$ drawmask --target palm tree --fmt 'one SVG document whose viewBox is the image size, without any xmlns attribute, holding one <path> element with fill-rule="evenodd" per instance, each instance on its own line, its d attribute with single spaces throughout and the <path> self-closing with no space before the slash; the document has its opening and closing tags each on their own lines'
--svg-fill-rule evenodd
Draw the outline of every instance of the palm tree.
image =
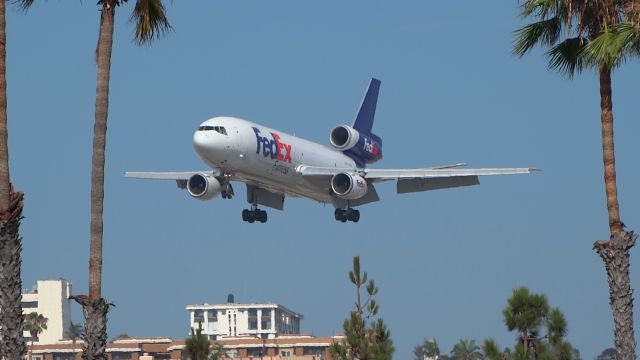
<svg viewBox="0 0 640 360">
<path fill-rule="evenodd" d="M 219 342 L 214 342 L 214 346 L 208 359 L 209 360 L 220 360 L 227 359 L 229 358 L 227 354 L 228 350 L 223 344 Z"/>
<path fill-rule="evenodd" d="M 483 355 L 481 351 L 480 352 L 480 347 L 476 344 L 475 340 L 467 339 L 462 339 L 456 344 L 454 346 L 451 352 L 451 359 L 456 360 L 479 360 L 483 359 Z"/>
<path fill-rule="evenodd" d="M 604 261 L 609 283 L 610 300 L 614 321 L 614 333 L 616 349 L 619 359 L 630 360 L 635 358 L 635 345 L 632 310 L 633 304 L 629 267 L 629 249 L 634 246 L 637 235 L 632 231 L 626 232 L 620 217 L 617 193 L 613 127 L 611 72 L 623 61 L 626 55 L 640 53 L 640 4 L 635 0 L 602 1 L 594 0 L 525 0 L 522 9 L 522 17 L 536 17 L 536 21 L 516 31 L 515 54 L 521 57 L 538 44 L 548 47 L 549 68 L 555 69 L 571 77 L 587 68 L 598 70 L 599 77 L 604 179 L 610 236 L 608 240 L 596 241 L 593 247 Z M 561 35 L 568 36 L 562 40 Z"/>
<path fill-rule="evenodd" d="M 31 342 L 31 349 L 29 355 L 29 359 L 32 359 L 34 341 L 38 336 L 42 332 L 47 329 L 47 325 L 48 319 L 41 314 L 34 312 L 25 315 L 24 330 L 30 332 Z"/>
<path fill-rule="evenodd" d="M 194 360 L 207 360 L 211 352 L 211 345 L 207 336 L 202 333 L 202 323 L 198 323 L 198 329 L 191 329 L 191 337 L 185 340 L 185 354 L 187 359 Z"/>
<path fill-rule="evenodd" d="M 106 326 L 109 305 L 102 297 L 102 250 L 105 150 L 106 143 L 111 55 L 112 50 L 115 13 L 117 7 L 129 1 L 127 0 L 98 0 L 97 4 L 101 9 L 98 43 L 96 48 L 97 78 L 92 159 L 90 222 L 89 296 L 86 301 L 78 302 L 82 305 L 85 319 L 85 340 L 83 348 L 83 358 L 89 360 L 106 360 L 105 352 L 107 339 Z M 162 0 L 136 0 L 131 18 L 135 25 L 135 40 L 138 45 L 150 44 L 155 38 L 172 29 L 165 15 L 165 10 Z M 20 0 L 25 7 L 30 7 L 35 0 Z"/>
<path fill-rule="evenodd" d="M 14 191 L 10 181 L 8 142 L 6 76 L 6 39 L 5 0 L 0 0 L 0 310 L 0 321 L 1 335 L 0 357 L 9 360 L 20 360 L 25 352 L 25 342 L 22 334 L 23 318 L 21 303 L 21 253 L 22 247 L 19 232 L 23 206 L 23 193 Z M 17 0 L 18 4 L 29 0 Z"/>
<path fill-rule="evenodd" d="M 435 338 L 430 339 L 425 339 L 422 344 L 417 345 L 414 349 L 415 360 L 423 360 L 426 358 L 437 360 L 440 356 L 440 352 L 439 347 Z"/>
<path fill-rule="evenodd" d="M 75 353 L 75 350 L 76 340 L 82 336 L 83 329 L 82 325 L 71 322 L 70 326 L 69 326 L 65 332 L 65 336 L 72 339 L 73 347 Z"/>
</svg>

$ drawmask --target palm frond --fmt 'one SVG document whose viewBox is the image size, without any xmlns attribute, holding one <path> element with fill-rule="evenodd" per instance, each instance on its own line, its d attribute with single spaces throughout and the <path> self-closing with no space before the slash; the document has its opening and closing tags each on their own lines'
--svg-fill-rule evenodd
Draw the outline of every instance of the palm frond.
<svg viewBox="0 0 640 360">
<path fill-rule="evenodd" d="M 144 44 L 148 44 L 158 37 L 163 35 L 172 29 L 172 28 L 166 16 L 164 6 L 161 0 L 137 0 L 131 19 L 136 23 L 135 42 L 140 45 Z"/>
<path fill-rule="evenodd" d="M 513 48 L 513 52 L 515 55 L 522 56 L 531 50 L 536 45 L 540 43 L 551 46 L 557 41 L 562 27 L 559 18 L 555 17 L 529 24 L 515 31 L 516 39 Z"/>
<path fill-rule="evenodd" d="M 586 44 L 586 39 L 579 37 L 574 38 L 569 38 L 551 48 L 547 53 L 549 60 L 548 66 L 551 69 L 557 70 L 571 78 L 577 73 L 581 72 L 587 65 L 581 53 Z"/>
<path fill-rule="evenodd" d="M 26 11 L 33 5 L 34 1 L 35 0 L 13 0 L 11 1 L 21 9 L 19 10 Z"/>
<path fill-rule="evenodd" d="M 615 31 L 620 38 L 619 41 L 623 42 L 625 47 L 624 51 L 637 56 L 640 56 L 640 24 L 629 21 L 626 21 L 619 24 L 615 27 Z"/>
<path fill-rule="evenodd" d="M 559 5 L 565 1 L 561 0 L 528 0 L 523 3 L 522 7 L 521 16 L 524 17 L 535 16 L 543 19 L 547 17 L 551 11 L 553 12 L 558 9 Z"/>
<path fill-rule="evenodd" d="M 583 50 L 583 57 L 589 65 L 606 68 L 610 70 L 616 67 L 622 62 L 624 61 L 625 53 L 625 48 L 627 44 L 625 36 L 630 34 L 621 35 L 616 28 L 610 30 L 608 29 L 601 33 L 586 46 Z"/>
</svg>

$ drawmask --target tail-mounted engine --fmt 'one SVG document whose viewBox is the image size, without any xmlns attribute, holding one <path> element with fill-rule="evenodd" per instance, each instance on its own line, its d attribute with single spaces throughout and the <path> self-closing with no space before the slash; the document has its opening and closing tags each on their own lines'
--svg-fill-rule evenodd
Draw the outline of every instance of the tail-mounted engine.
<svg viewBox="0 0 640 360">
<path fill-rule="evenodd" d="M 368 188 L 366 180 L 361 176 L 357 174 L 343 173 L 338 173 L 332 177 L 331 186 L 334 193 L 341 198 L 348 200 L 353 200 L 361 198 L 367 194 Z"/>
<path fill-rule="evenodd" d="M 188 179 L 187 184 L 187 190 L 190 196 L 202 200 L 209 200 L 214 198 L 220 194 L 223 190 L 220 181 L 213 176 L 206 174 L 194 174 Z"/>
<path fill-rule="evenodd" d="M 351 127 L 346 125 L 341 125 L 334 128 L 330 134 L 330 142 L 333 147 L 355 160 L 358 166 L 364 166 L 364 164 L 376 162 L 382 158 L 382 140 L 377 136 L 373 134 L 363 134 Z"/>
</svg>

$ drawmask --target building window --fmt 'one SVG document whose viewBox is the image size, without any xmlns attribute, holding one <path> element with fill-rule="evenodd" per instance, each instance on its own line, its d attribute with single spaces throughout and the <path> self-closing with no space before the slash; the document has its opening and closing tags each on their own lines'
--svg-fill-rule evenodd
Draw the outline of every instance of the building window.
<svg viewBox="0 0 640 360">
<path fill-rule="evenodd" d="M 267 330 L 271 329 L 271 322 L 267 320 L 268 321 L 263 320 L 261 324 L 261 329 L 263 330 Z"/>
<path fill-rule="evenodd" d="M 289 350 L 285 351 L 281 351 L 280 354 L 281 357 L 291 357 L 291 351 L 287 351 Z"/>
<path fill-rule="evenodd" d="M 217 322 L 217 310 L 208 310 L 207 317 L 209 322 Z"/>
<path fill-rule="evenodd" d="M 248 329 L 251 330 L 257 330 L 257 320 L 249 320 L 248 323 Z"/>
<path fill-rule="evenodd" d="M 251 317 L 256 317 L 257 315 L 257 309 L 249 309 L 248 312 L 248 316 Z"/>
<path fill-rule="evenodd" d="M 204 322 L 204 311 L 202 310 L 194 310 L 194 323 Z"/>
<path fill-rule="evenodd" d="M 37 308 L 38 306 L 38 301 L 25 301 L 21 302 L 22 309 L 27 308 Z"/>
<path fill-rule="evenodd" d="M 263 356 L 261 348 L 252 348 L 247 350 L 247 356 L 250 357 L 259 357 Z"/>
<path fill-rule="evenodd" d="M 57 354 L 54 354 L 53 359 L 56 360 L 72 360 L 74 359 L 74 355 L 71 353 L 61 353 Z"/>
</svg>

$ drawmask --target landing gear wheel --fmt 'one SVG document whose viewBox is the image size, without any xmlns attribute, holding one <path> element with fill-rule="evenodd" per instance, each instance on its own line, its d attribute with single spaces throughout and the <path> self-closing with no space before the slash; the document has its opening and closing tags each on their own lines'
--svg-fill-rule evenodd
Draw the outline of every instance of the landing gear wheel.
<svg viewBox="0 0 640 360">
<path fill-rule="evenodd" d="M 253 223 L 257 221 L 261 223 L 263 223 L 267 222 L 268 217 L 266 211 L 257 209 L 253 210 L 244 209 L 242 212 L 242 217 L 243 221 L 251 223 Z"/>
<path fill-rule="evenodd" d="M 355 223 L 359 221 L 360 217 L 360 213 L 359 210 L 356 210 L 352 208 L 348 208 L 346 209 L 336 209 L 334 213 L 335 218 L 336 220 L 345 223 L 343 222 L 351 221 Z"/>
<path fill-rule="evenodd" d="M 352 210 L 351 214 L 349 216 L 349 220 L 355 223 L 357 223 L 358 222 L 360 218 L 360 214 L 359 210 Z"/>
<path fill-rule="evenodd" d="M 267 219 L 267 212 L 263 210 L 257 210 L 257 220 L 261 222 L 262 223 L 266 223 Z"/>
</svg>

